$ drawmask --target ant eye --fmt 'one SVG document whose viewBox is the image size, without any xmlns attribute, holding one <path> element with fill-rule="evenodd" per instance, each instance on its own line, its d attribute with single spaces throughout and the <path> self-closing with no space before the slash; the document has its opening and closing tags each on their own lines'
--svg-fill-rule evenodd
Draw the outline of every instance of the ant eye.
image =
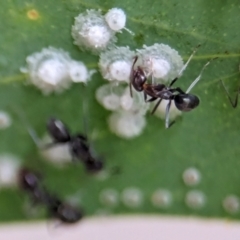
<svg viewBox="0 0 240 240">
<path fill-rule="evenodd" d="M 29 79 L 31 83 L 41 90 L 45 94 L 49 94 L 52 92 L 61 92 L 70 86 L 72 81 L 76 82 L 81 81 L 86 81 L 87 77 L 87 70 L 85 66 L 82 62 L 75 61 L 70 58 L 69 54 L 61 49 L 58 49 L 51 47 L 45 48 L 40 52 L 33 53 L 32 55 L 28 56 L 26 60 L 27 64 L 26 68 L 19 69 L 24 73 L 28 74 Z"/>
<path fill-rule="evenodd" d="M 159 44 L 155 44 L 151 46 L 145 46 L 144 44 L 143 49 L 139 49 L 137 50 L 139 58 L 141 59 L 142 63 L 141 65 L 147 75 L 150 75 L 160 83 L 164 83 L 175 78 L 176 77 L 183 66 L 183 61 L 181 57 L 176 50 L 173 49 L 167 45 L 163 44 Z"/>
<path fill-rule="evenodd" d="M 88 50 L 95 54 L 97 54 L 102 51 L 111 46 L 117 40 L 115 36 L 115 32 L 111 29 L 110 29 L 102 15 L 100 10 L 96 11 L 97 10 L 88 10 L 85 12 L 80 14 L 75 18 L 75 22 L 72 28 L 72 36 L 74 39 L 74 43 L 82 50 Z"/>
<path fill-rule="evenodd" d="M 129 49 L 129 47 L 116 47 L 109 50 L 102 53 L 101 53 L 100 57 L 99 64 L 98 63 L 102 75 L 104 79 L 111 81 L 129 82 L 130 75 L 132 66 L 132 60 L 135 54 L 134 52 Z"/>
</svg>

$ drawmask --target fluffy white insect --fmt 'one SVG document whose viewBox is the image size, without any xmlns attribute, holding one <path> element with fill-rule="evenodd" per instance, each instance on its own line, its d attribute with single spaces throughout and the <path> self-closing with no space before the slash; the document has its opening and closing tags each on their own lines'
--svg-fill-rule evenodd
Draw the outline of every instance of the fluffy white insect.
<svg viewBox="0 0 240 240">
<path fill-rule="evenodd" d="M 143 49 L 139 49 L 137 50 L 139 58 L 137 65 L 140 63 L 140 65 L 143 69 L 145 72 L 147 76 L 152 76 L 153 80 L 157 80 L 156 81 L 161 83 L 165 83 L 174 79 L 179 73 L 183 67 L 183 61 L 181 57 L 176 50 L 172 49 L 169 45 L 155 43 L 154 45 L 150 46 L 143 45 Z"/>
<path fill-rule="evenodd" d="M 127 139 L 133 138 L 138 136 L 141 134 L 143 130 L 146 125 L 146 120 L 144 116 L 140 114 L 136 114 L 129 112 L 119 111 L 121 112 L 116 112 L 112 113 L 108 119 L 108 123 L 111 131 L 117 135 L 118 136 Z"/>
<path fill-rule="evenodd" d="M 171 192 L 165 189 L 159 189 L 155 191 L 152 196 L 151 199 L 152 204 L 156 207 L 161 208 L 165 208 L 169 207 L 172 203 L 172 196 Z"/>
<path fill-rule="evenodd" d="M 42 149 L 40 149 L 40 151 L 41 155 L 47 160 L 56 165 L 62 167 L 60 166 L 64 166 L 64 164 L 69 163 L 72 161 L 72 157 L 70 153 L 69 145 L 67 144 L 59 144 L 50 148 Z M 45 136 L 44 136 L 41 142 L 42 147 L 43 146 L 48 143 L 52 142 L 52 139 L 47 135 Z"/>
<path fill-rule="evenodd" d="M 90 9 L 92 10 L 86 10 L 86 12 L 80 14 L 75 18 L 75 22 L 72 28 L 72 36 L 74 39 L 74 43 L 82 50 L 88 50 L 95 54 L 99 54 L 100 52 L 104 50 L 108 47 L 113 46 L 116 41 L 115 33 L 108 25 L 102 15 L 100 10 L 96 10 Z"/>
<path fill-rule="evenodd" d="M 225 211 L 231 214 L 234 214 L 239 212 L 240 208 L 240 202 L 238 197 L 234 195 L 230 195 L 228 196 L 224 199 L 222 204 L 224 209 L 225 209 Z"/>
<path fill-rule="evenodd" d="M 198 209 L 202 208 L 205 204 L 206 202 L 206 198 L 204 193 L 198 190 L 191 190 L 193 191 L 189 191 L 186 195 L 185 201 L 187 206 L 193 209 Z"/>
<path fill-rule="evenodd" d="M 133 187 L 131 187 L 123 190 L 121 197 L 124 204 L 128 207 L 133 208 L 137 208 L 141 206 L 143 202 L 143 194 L 141 190 L 137 188 Z"/>
<path fill-rule="evenodd" d="M 83 63 L 79 61 L 74 61 L 74 60 L 68 63 L 69 73 L 70 77 L 73 82 L 81 82 L 86 83 L 88 79 L 90 79 L 89 73 L 86 67 Z"/>
<path fill-rule="evenodd" d="M 32 55 L 28 56 L 26 60 L 27 64 L 27 68 L 21 68 L 21 71 L 28 74 L 30 82 L 38 88 L 45 94 L 49 94 L 53 92 L 57 92 L 59 93 L 68 88 L 69 88 L 72 82 L 86 82 L 88 75 L 87 70 L 85 66 L 82 62 L 75 61 L 70 58 L 69 54 L 61 49 L 58 49 L 51 47 L 45 48 L 40 52 L 33 53 Z"/>
<path fill-rule="evenodd" d="M 127 47 L 115 47 L 102 53 L 101 53 L 100 57 L 99 64 L 98 63 L 102 75 L 104 79 L 111 81 L 125 82 L 129 82 L 131 71 L 132 66 L 133 58 L 135 55 L 134 51 L 132 51 Z"/>
<path fill-rule="evenodd" d="M 126 21 L 126 15 L 124 11 L 122 9 L 118 8 L 112 8 L 106 13 L 105 18 L 106 21 L 108 25 L 112 30 L 117 32 L 121 32 L 122 29 L 124 29 L 130 33 L 130 34 L 134 35 L 133 32 L 126 28 L 125 29 Z"/>
<path fill-rule="evenodd" d="M 169 102 L 169 100 L 165 100 L 163 99 L 155 112 L 154 115 L 164 120 L 165 120 L 166 110 L 167 105 Z M 182 115 L 182 112 L 176 108 L 174 101 L 173 100 L 169 111 L 170 117 L 169 119 L 172 121 L 176 119 L 178 117 Z M 154 107 L 156 103 L 154 103 L 153 102 L 152 107 Z"/>
<path fill-rule="evenodd" d="M 5 111 L 0 111 L 0 129 L 4 129 L 9 127 L 11 125 L 12 121 L 8 113 L 4 112 Z"/>
<path fill-rule="evenodd" d="M 100 193 L 99 198 L 100 202 L 104 205 L 108 207 L 116 207 L 119 203 L 119 196 L 118 192 L 114 189 L 103 189 Z"/>
<path fill-rule="evenodd" d="M 21 161 L 20 159 L 11 154 L 1 154 L 0 157 L 0 187 L 13 187 L 17 185 L 18 183 L 18 175 L 20 167 Z"/>
<path fill-rule="evenodd" d="M 110 84 L 105 84 L 97 89 L 96 94 L 96 98 L 97 100 L 105 109 L 113 111 L 119 110 L 120 106 L 120 97 L 123 95 L 124 91 L 124 86 L 120 85 Z"/>
<path fill-rule="evenodd" d="M 183 180 L 185 184 L 189 186 L 193 186 L 199 184 L 199 183 L 201 180 L 201 174 L 198 169 L 192 167 L 187 169 L 183 172 Z"/>
<path fill-rule="evenodd" d="M 140 114 L 144 115 L 147 111 L 149 107 L 149 106 L 150 105 L 145 102 L 142 94 L 138 92 L 134 91 L 133 92 L 133 99 L 130 95 L 130 93 L 129 86 L 126 87 L 122 85 L 118 85 L 110 83 L 111 84 L 106 84 L 97 89 L 96 94 L 96 98 L 101 105 L 108 110 L 115 111 L 127 111 L 136 114 Z"/>
</svg>

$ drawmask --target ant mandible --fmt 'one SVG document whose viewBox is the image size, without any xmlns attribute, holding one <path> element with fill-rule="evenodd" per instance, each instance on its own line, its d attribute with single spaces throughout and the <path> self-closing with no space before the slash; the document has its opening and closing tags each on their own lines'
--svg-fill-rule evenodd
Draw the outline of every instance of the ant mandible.
<svg viewBox="0 0 240 240">
<path fill-rule="evenodd" d="M 70 152 L 74 161 L 80 159 L 82 160 L 85 165 L 86 169 L 91 172 L 95 172 L 100 171 L 103 167 L 103 162 L 99 159 L 93 156 L 87 137 L 81 134 L 71 135 L 70 132 L 67 127 L 63 122 L 58 119 L 54 118 L 50 118 L 48 121 L 47 125 L 47 129 L 52 138 L 53 138 L 53 142 L 44 146 L 47 148 L 63 143 L 68 143 L 70 148 Z"/>
<path fill-rule="evenodd" d="M 81 210 L 69 204 L 62 201 L 57 197 L 54 195 L 49 193 L 42 185 L 42 179 L 41 175 L 37 172 L 35 172 L 26 168 L 22 168 L 19 173 L 19 184 L 21 189 L 25 191 L 30 195 L 31 199 L 34 204 L 41 204 L 45 206 L 47 208 L 49 216 L 57 219 L 64 223 L 75 223 L 80 220 L 83 216 L 83 214 Z"/>
<path fill-rule="evenodd" d="M 152 111 L 151 114 L 155 112 L 162 100 L 170 100 L 166 107 L 165 120 L 165 127 L 168 128 L 175 122 L 169 124 L 170 112 L 170 108 L 173 100 L 178 110 L 185 112 L 190 111 L 198 106 L 200 101 L 197 96 L 189 93 L 196 84 L 200 80 L 202 73 L 211 60 L 206 63 L 203 67 L 199 75 L 192 83 L 189 87 L 185 93 L 180 87 L 172 88 L 173 84 L 178 80 L 188 65 L 193 56 L 197 50 L 200 46 L 199 44 L 195 49 L 190 57 L 178 74 L 176 78 L 172 80 L 168 86 L 164 84 L 157 84 L 147 83 L 147 77 L 145 73 L 139 65 L 136 70 L 134 68 L 138 58 L 138 56 L 135 57 L 132 67 L 130 79 L 130 92 L 131 96 L 133 95 L 132 90 L 132 85 L 135 90 L 139 92 L 143 91 L 145 101 L 150 102 L 154 101 L 159 99 Z M 147 99 L 147 95 L 151 97 L 150 99 Z"/>
</svg>

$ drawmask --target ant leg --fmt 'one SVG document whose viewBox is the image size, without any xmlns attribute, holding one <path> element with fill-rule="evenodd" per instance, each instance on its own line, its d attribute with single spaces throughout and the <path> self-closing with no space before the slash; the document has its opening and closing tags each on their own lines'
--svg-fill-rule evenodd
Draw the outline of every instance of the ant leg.
<svg viewBox="0 0 240 240">
<path fill-rule="evenodd" d="M 190 57 L 189 57 L 187 61 L 182 68 L 178 74 L 176 78 L 173 79 L 169 86 L 170 87 L 175 83 L 182 74 L 187 67 L 192 58 L 198 49 L 201 45 L 200 43 L 193 51 L 193 52 Z"/>
<path fill-rule="evenodd" d="M 132 84 L 133 77 L 134 67 L 138 59 L 138 56 L 135 56 L 134 59 L 134 61 L 132 65 L 131 71 L 129 84 L 130 90 L 130 96 L 133 97 Z"/>
<path fill-rule="evenodd" d="M 240 88 L 239 87 L 238 92 L 235 98 L 235 101 L 232 100 L 229 93 L 226 88 L 226 87 L 223 82 L 224 81 L 220 80 L 224 89 L 231 104 L 233 108 L 236 108 L 238 103 L 238 96 L 240 92 Z"/>
<path fill-rule="evenodd" d="M 175 91 L 176 91 L 182 94 L 186 94 L 185 93 L 181 88 L 177 87 L 176 89 L 175 87 Z"/>
<path fill-rule="evenodd" d="M 162 98 L 161 98 L 154 107 L 152 111 L 151 112 L 152 116 L 153 115 L 160 104 L 162 100 Z"/>
<path fill-rule="evenodd" d="M 158 98 L 153 97 L 149 99 L 148 98 L 147 102 L 151 102 L 156 100 Z"/>
<path fill-rule="evenodd" d="M 203 67 L 199 75 L 191 84 L 187 90 L 186 93 L 189 93 L 191 90 L 197 83 L 200 79 L 204 70 L 210 63 L 213 59 L 210 59 Z"/>
<path fill-rule="evenodd" d="M 28 121 L 24 113 L 20 108 L 16 106 L 12 106 L 13 111 L 15 111 L 15 112 L 18 116 L 22 122 L 25 126 L 27 130 L 28 133 L 38 148 L 41 148 L 42 147 L 42 143 L 38 136 L 36 132 Z"/>
<path fill-rule="evenodd" d="M 175 123 L 173 120 L 173 122 L 169 124 L 170 113 L 170 109 L 172 101 L 173 100 L 169 100 L 169 102 L 166 108 L 165 123 L 165 128 L 169 128 Z"/>
<path fill-rule="evenodd" d="M 175 83 L 182 74 L 183 72 L 187 67 L 192 58 L 196 52 L 197 50 L 201 45 L 199 44 L 194 50 L 193 52 L 185 64 L 180 71 L 175 79 L 173 79 L 169 86 L 170 87 Z"/>
</svg>

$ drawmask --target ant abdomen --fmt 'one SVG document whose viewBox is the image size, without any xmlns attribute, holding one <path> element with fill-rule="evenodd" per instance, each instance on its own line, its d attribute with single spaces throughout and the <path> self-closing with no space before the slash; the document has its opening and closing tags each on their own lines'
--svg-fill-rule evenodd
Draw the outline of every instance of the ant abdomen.
<svg viewBox="0 0 240 240">
<path fill-rule="evenodd" d="M 197 96 L 190 94 L 183 94 L 179 93 L 181 94 L 177 94 L 174 99 L 175 104 L 178 110 L 183 111 L 185 112 L 190 111 L 198 106 L 200 102 L 199 98 Z"/>
</svg>

